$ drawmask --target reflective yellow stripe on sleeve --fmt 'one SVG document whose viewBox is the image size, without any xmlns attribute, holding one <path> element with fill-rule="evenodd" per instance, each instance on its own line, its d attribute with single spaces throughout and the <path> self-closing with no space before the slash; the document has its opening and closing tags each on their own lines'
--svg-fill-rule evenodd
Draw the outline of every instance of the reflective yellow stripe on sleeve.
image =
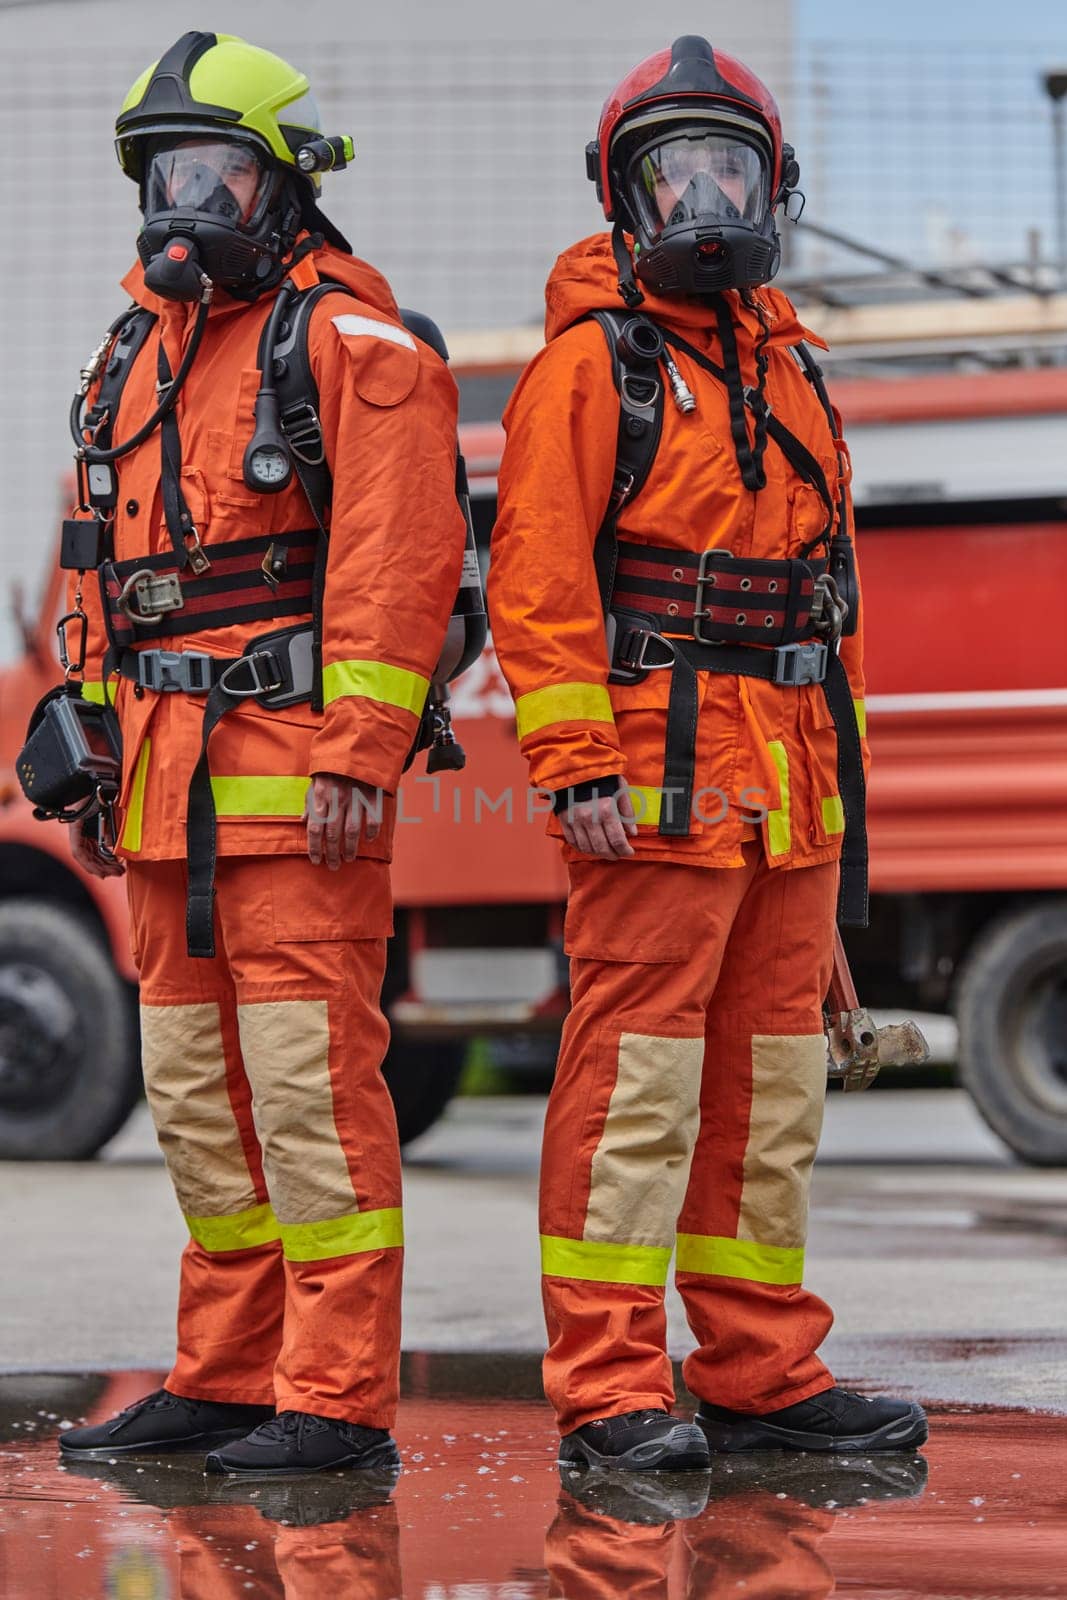
<svg viewBox="0 0 1067 1600">
<path fill-rule="evenodd" d="M 789 767 L 786 746 L 780 741 L 769 741 L 767 746 L 777 771 L 779 782 L 779 808 L 768 813 L 769 850 L 772 855 L 782 855 L 790 853 L 791 844 Z"/>
<path fill-rule="evenodd" d="M 212 1253 L 253 1248 L 277 1240 L 279 1236 L 279 1227 L 270 1204 L 262 1204 L 241 1212 L 221 1217 L 193 1217 L 187 1215 L 185 1219 L 191 1236 L 205 1250 Z"/>
<path fill-rule="evenodd" d="M 672 1251 L 667 1248 L 578 1240 L 549 1236 L 541 1236 L 542 1272 L 544 1276 L 561 1277 L 594 1282 L 632 1284 L 657 1287 L 665 1285 Z"/>
<path fill-rule="evenodd" d="M 421 715 L 429 687 L 428 679 L 412 671 L 380 662 L 365 660 L 350 660 L 327 664 L 323 670 L 323 694 L 324 706 L 344 697 L 362 697 L 407 711 L 417 716 Z"/>
<path fill-rule="evenodd" d="M 515 703 L 518 735 L 520 739 L 553 724 L 572 721 L 596 721 L 615 724 L 608 688 L 600 684 L 576 682 L 551 685 L 519 696 Z"/>
<path fill-rule="evenodd" d="M 838 834 L 844 832 L 845 822 L 842 800 L 838 794 L 823 798 L 821 807 L 822 811 L 822 820 L 824 832 L 828 835 Z"/>
<path fill-rule="evenodd" d="M 865 699 L 854 699 L 853 704 L 859 733 L 862 737 L 866 737 L 867 727 L 867 720 Z"/>
<path fill-rule="evenodd" d="M 211 786 L 217 814 L 220 819 L 247 816 L 270 816 L 298 819 L 303 816 L 309 780 L 306 776 L 211 776 Z"/>
<path fill-rule="evenodd" d="M 764 1245 L 755 1242 L 721 1237 L 678 1234 L 676 1267 L 678 1272 L 739 1279 L 768 1284 L 785 1285 L 799 1284 L 803 1278 L 804 1249 Z"/>
<path fill-rule="evenodd" d="M 130 788 L 121 840 L 122 847 L 135 853 L 141 849 L 144 805 L 144 797 L 151 746 L 151 738 L 145 737 L 142 742 Z"/>
<path fill-rule="evenodd" d="M 105 687 L 102 681 L 87 680 L 81 684 L 81 697 L 85 700 L 97 704 L 106 704 Z"/>
<path fill-rule="evenodd" d="M 402 1246 L 404 1242 L 402 1209 L 396 1208 L 350 1214 L 334 1219 L 297 1224 L 280 1224 L 280 1233 L 285 1257 L 292 1261 L 315 1261 Z"/>
</svg>

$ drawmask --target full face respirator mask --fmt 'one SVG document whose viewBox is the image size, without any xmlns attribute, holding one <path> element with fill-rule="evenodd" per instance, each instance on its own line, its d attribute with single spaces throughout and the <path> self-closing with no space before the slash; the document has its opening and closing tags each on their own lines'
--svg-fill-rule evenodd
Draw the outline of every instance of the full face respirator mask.
<svg viewBox="0 0 1067 1600">
<path fill-rule="evenodd" d="M 166 299 L 191 302 L 201 297 L 204 275 L 232 294 L 252 296 L 278 279 L 281 259 L 290 251 L 300 225 L 300 206 L 294 179 L 250 145 L 236 140 L 201 137 L 156 142 L 145 165 L 141 188 L 143 224 L 137 243 L 148 288 Z"/>
<path fill-rule="evenodd" d="M 771 187 L 772 150 L 756 128 L 694 121 L 650 128 L 644 141 L 628 135 L 618 183 L 633 224 L 635 276 L 655 291 L 706 294 L 752 287 L 768 282 L 779 268 L 780 244 L 773 217 Z"/>
</svg>

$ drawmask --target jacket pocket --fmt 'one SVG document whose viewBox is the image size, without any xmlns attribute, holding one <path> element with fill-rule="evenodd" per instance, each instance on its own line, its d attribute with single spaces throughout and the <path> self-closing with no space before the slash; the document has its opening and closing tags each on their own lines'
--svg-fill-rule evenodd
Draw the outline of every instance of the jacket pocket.
<svg viewBox="0 0 1067 1600">
<path fill-rule="evenodd" d="M 817 539 L 826 530 L 828 538 L 832 530 L 830 514 L 825 502 L 815 487 L 805 482 L 797 481 L 791 484 L 788 491 L 789 513 L 789 554 L 796 555 L 806 545 Z M 817 558 L 825 556 L 825 550 L 821 545 L 814 553 Z M 834 477 L 828 477 L 829 492 L 834 493 Z"/>
</svg>

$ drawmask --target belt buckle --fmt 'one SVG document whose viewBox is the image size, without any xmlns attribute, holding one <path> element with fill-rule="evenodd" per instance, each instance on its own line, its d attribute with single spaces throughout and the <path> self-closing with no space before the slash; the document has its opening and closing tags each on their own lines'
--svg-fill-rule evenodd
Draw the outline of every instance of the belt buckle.
<svg viewBox="0 0 1067 1600">
<path fill-rule="evenodd" d="M 828 648 L 823 641 L 809 641 L 776 647 L 774 651 L 774 683 L 785 686 L 799 686 L 822 683 L 826 677 Z"/>
<path fill-rule="evenodd" d="M 137 570 L 125 581 L 117 600 L 118 607 L 133 621 L 151 626 L 156 624 L 163 615 L 184 608 L 184 598 L 177 573 L 157 574 L 146 568 Z"/>
<path fill-rule="evenodd" d="M 705 588 L 714 588 L 716 580 L 714 573 L 708 569 L 717 561 L 733 560 L 733 553 L 729 550 L 715 547 L 701 553 L 695 589 L 693 628 L 694 639 L 699 643 L 707 646 L 722 645 L 725 641 L 707 637 L 702 630 L 702 620 L 710 614 L 710 608 L 705 606 Z"/>
<path fill-rule="evenodd" d="M 138 652 L 138 686 L 158 692 L 209 693 L 211 686 L 211 657 L 204 652 L 183 652 L 160 650 Z"/>
<path fill-rule="evenodd" d="M 217 677 L 217 686 L 233 698 L 250 698 L 282 689 L 284 684 L 277 661 L 271 651 L 260 650 L 235 658 Z M 247 668 L 251 673 L 253 682 L 251 688 L 232 688 L 230 680 L 241 668 Z M 272 681 L 266 683 L 261 674 L 261 662 L 273 673 Z"/>
</svg>

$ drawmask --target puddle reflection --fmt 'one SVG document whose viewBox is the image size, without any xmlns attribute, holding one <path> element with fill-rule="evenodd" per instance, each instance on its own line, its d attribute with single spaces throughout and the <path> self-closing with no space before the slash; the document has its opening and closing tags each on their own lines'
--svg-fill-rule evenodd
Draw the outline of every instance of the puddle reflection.
<svg viewBox="0 0 1067 1600">
<path fill-rule="evenodd" d="M 338 1474 L 251 1482 L 206 1476 L 200 1453 L 58 1463 L 55 1436 L 63 1422 L 100 1421 L 159 1381 L 155 1375 L 0 1379 L 0 1594 L 13 1600 L 173 1600 L 244 1600 L 251 1595 L 296 1600 L 644 1600 L 813 1600 L 837 1592 L 889 1597 L 970 1596 L 1003 1599 L 1067 1594 L 1067 1419 L 984 1412 L 935 1414 L 925 1457 L 820 1458 L 769 1455 L 716 1458 L 712 1474 L 628 1475 L 557 1468 L 550 1414 L 538 1395 L 537 1365 L 516 1360 L 420 1357 L 405 1361 L 405 1397 L 398 1436 L 405 1464 L 402 1473 Z"/>
</svg>

